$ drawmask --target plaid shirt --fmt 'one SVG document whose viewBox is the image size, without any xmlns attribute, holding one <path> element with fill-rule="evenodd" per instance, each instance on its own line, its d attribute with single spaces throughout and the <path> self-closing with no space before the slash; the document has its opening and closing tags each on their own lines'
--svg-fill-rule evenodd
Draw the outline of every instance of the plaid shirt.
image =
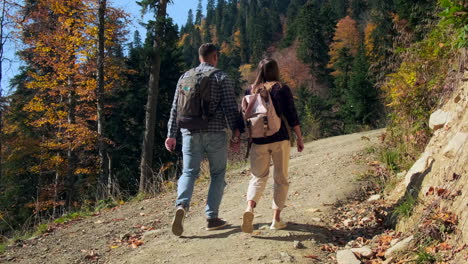
<svg viewBox="0 0 468 264">
<path fill-rule="evenodd" d="M 224 72 L 220 71 L 213 74 L 210 78 L 211 97 L 210 108 L 210 112 L 214 113 L 213 118 L 209 120 L 208 127 L 207 129 L 199 130 L 193 130 L 181 129 L 182 134 L 187 134 L 203 132 L 216 132 L 225 131 L 227 127 L 226 120 L 231 130 L 239 129 L 242 133 L 244 129 L 244 123 L 237 104 L 235 96 L 233 83 Z M 176 89 L 170 114 L 170 118 L 168 124 L 168 137 L 175 138 L 179 128 L 177 122 L 177 109 L 179 89 L 179 83 Z M 213 66 L 207 63 L 203 62 L 196 69 L 202 72 L 209 71 L 215 69 Z M 186 73 L 180 77 L 179 81 L 185 77 Z"/>
</svg>

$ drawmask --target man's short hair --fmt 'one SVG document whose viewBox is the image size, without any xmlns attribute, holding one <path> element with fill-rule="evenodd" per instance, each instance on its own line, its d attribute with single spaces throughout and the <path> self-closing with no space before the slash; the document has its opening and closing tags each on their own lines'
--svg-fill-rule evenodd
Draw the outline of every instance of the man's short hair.
<svg viewBox="0 0 468 264">
<path fill-rule="evenodd" d="M 211 43 L 204 43 L 206 44 L 202 44 L 199 49 L 199 56 L 200 56 L 204 58 L 208 57 L 208 56 L 214 52 L 218 51 L 217 50 L 216 46 Z"/>
</svg>

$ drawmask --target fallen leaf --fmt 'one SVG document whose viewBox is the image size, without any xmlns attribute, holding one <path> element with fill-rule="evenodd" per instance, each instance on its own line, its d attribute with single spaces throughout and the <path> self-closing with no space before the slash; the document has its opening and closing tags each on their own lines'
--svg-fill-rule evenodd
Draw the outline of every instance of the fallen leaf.
<svg viewBox="0 0 468 264">
<path fill-rule="evenodd" d="M 323 251 L 331 252 L 332 253 L 336 252 L 337 248 L 332 246 L 327 245 L 323 245 L 319 248 Z"/>
<path fill-rule="evenodd" d="M 121 246 L 117 245 L 110 245 L 112 246 L 109 248 L 113 249 L 118 248 Z"/>
<path fill-rule="evenodd" d="M 434 193 L 434 187 L 430 186 L 432 187 L 429 187 L 428 191 L 426 192 L 426 196 L 433 195 Z"/>
<path fill-rule="evenodd" d="M 441 243 L 437 246 L 439 250 L 449 250 L 453 248 L 451 245 L 446 242 L 443 242 Z"/>
<path fill-rule="evenodd" d="M 308 255 L 304 256 L 304 258 L 308 258 L 317 260 L 320 258 L 316 255 L 310 254 L 312 255 Z"/>
<path fill-rule="evenodd" d="M 437 194 L 438 196 L 442 196 L 442 195 L 446 194 L 447 190 L 443 188 L 437 188 Z"/>
<path fill-rule="evenodd" d="M 134 248 L 137 248 L 142 245 L 144 244 L 144 242 L 140 240 L 137 240 L 133 241 L 131 245 L 133 249 Z"/>
</svg>

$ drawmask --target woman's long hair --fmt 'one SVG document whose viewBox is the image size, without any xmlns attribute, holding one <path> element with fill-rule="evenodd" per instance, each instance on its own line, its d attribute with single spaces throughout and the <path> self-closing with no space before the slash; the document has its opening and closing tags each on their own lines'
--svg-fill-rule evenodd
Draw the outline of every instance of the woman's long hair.
<svg viewBox="0 0 468 264">
<path fill-rule="evenodd" d="M 252 93 L 256 93 L 257 90 L 262 87 L 264 83 L 269 82 L 279 82 L 280 80 L 279 69 L 277 62 L 273 59 L 263 59 L 259 64 L 258 69 L 258 73 L 255 81 L 252 88 Z"/>
</svg>

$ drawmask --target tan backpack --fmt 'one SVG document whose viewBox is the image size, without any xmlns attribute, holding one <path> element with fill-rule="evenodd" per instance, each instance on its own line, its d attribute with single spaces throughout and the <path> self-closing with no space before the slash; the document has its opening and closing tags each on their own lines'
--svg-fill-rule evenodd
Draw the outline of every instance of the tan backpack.
<svg viewBox="0 0 468 264">
<path fill-rule="evenodd" d="M 243 116 L 250 134 L 250 138 L 261 138 L 273 135 L 279 131 L 281 126 L 281 118 L 278 116 L 274 107 L 272 99 L 269 92 L 276 83 L 267 83 L 260 88 L 253 94 L 244 96 L 242 103 L 242 108 Z"/>
</svg>

